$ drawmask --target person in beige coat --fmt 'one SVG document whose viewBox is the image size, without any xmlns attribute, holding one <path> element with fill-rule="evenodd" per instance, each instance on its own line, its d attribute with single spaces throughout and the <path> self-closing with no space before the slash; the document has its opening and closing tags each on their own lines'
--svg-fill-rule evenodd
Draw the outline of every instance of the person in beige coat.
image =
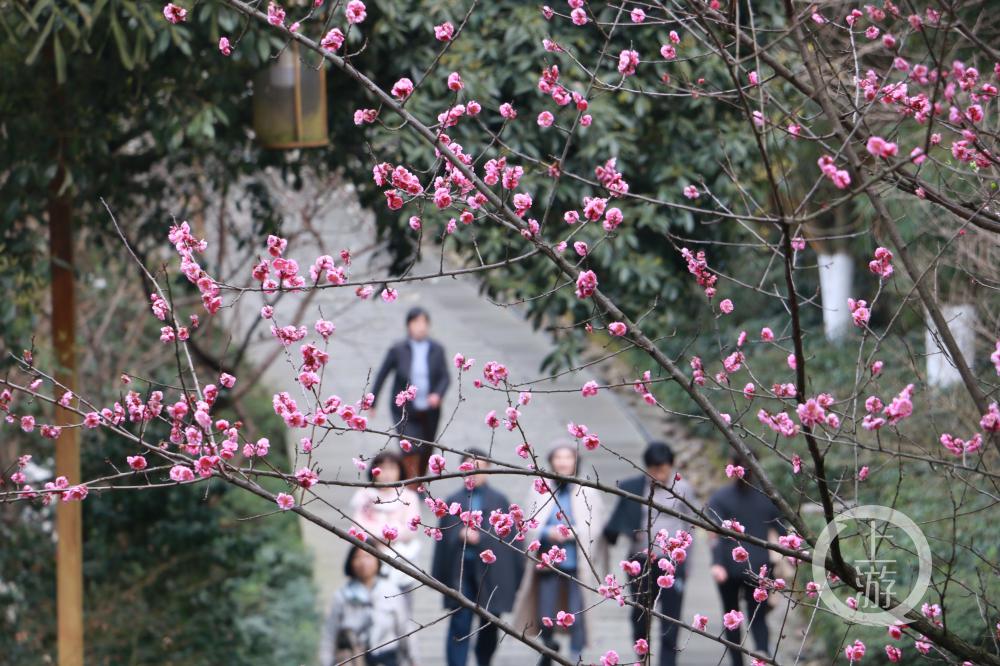
<svg viewBox="0 0 1000 666">
<path fill-rule="evenodd" d="M 529 531 L 526 536 L 529 543 L 537 539 L 541 544 L 537 557 L 554 552 L 558 554 L 551 565 L 528 565 L 520 586 L 514 610 L 514 624 L 531 635 L 540 631 L 542 641 L 553 650 L 560 649 L 552 634 L 556 628 L 569 628 L 572 659 L 578 659 L 586 644 L 586 624 L 581 612 L 585 607 L 585 592 L 574 578 L 588 585 L 599 585 L 606 566 L 602 537 L 605 518 L 602 496 L 596 490 L 571 483 L 555 483 L 549 480 L 549 494 L 539 495 L 541 506 L 533 516 L 537 521 L 537 527 Z M 579 465 L 578 446 L 571 442 L 556 442 L 548 454 L 548 466 L 554 473 L 566 476 L 576 476 Z M 559 611 L 575 614 L 572 623 L 557 621 Z M 548 666 L 551 660 L 542 656 L 538 666 Z M 549 618 L 553 626 L 547 626 L 543 618 Z"/>
</svg>

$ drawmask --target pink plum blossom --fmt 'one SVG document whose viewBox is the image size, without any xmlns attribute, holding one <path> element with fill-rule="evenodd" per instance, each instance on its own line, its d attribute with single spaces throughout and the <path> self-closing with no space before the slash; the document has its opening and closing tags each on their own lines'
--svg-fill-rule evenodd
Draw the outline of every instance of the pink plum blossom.
<svg viewBox="0 0 1000 666">
<path fill-rule="evenodd" d="M 366 17 L 366 5 L 360 0 L 349 0 L 344 9 L 347 22 L 351 24 L 358 24 L 363 22 Z"/>
<path fill-rule="evenodd" d="M 186 21 L 188 13 L 186 9 L 173 3 L 169 3 L 163 7 L 163 15 L 171 24 L 177 24 Z"/>
<path fill-rule="evenodd" d="M 435 38 L 439 41 L 446 42 L 451 40 L 454 35 L 454 27 L 451 22 L 445 22 L 434 27 Z"/>
<path fill-rule="evenodd" d="M 744 622 L 744 614 L 738 610 L 730 610 L 723 615 L 723 623 L 726 629 L 731 631 L 736 629 Z"/>
</svg>

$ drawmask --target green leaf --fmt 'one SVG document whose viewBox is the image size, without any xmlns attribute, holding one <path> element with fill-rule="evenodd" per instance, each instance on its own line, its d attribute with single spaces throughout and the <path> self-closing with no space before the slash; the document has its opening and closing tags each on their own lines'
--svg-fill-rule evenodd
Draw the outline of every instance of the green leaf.
<svg viewBox="0 0 1000 666">
<path fill-rule="evenodd" d="M 171 40 L 170 32 L 167 30 L 161 30 L 158 34 L 154 43 L 153 52 L 154 56 L 159 55 L 165 52 L 169 46 L 170 38 Z"/>
<path fill-rule="evenodd" d="M 210 15 L 210 37 L 212 42 L 217 42 L 219 38 L 219 11 L 213 11 Z"/>
<path fill-rule="evenodd" d="M 178 47 L 183 54 L 188 57 L 192 57 L 192 51 L 189 39 L 182 39 L 178 41 Z"/>
<path fill-rule="evenodd" d="M 167 27 L 172 43 L 185 55 L 189 57 L 193 54 L 192 53 L 187 34 L 185 29 L 171 25 Z"/>
<path fill-rule="evenodd" d="M 66 83 L 67 78 L 66 65 L 66 58 L 62 44 L 58 34 L 56 34 L 53 41 L 54 53 L 54 59 L 55 63 L 57 84 L 61 85 Z"/>
<path fill-rule="evenodd" d="M 169 145 L 172 150 L 176 150 L 183 144 L 184 136 L 182 130 L 178 130 L 171 135 L 169 139 Z"/>
<path fill-rule="evenodd" d="M 79 28 L 74 21 L 70 19 L 58 5 L 54 5 L 53 10 L 61 20 L 60 27 L 69 31 L 73 36 L 75 40 L 80 41 L 81 33 Z M 58 29 L 55 33 L 58 34 Z"/>
<path fill-rule="evenodd" d="M 142 39 L 136 39 L 135 42 L 132 58 L 135 63 L 143 63 L 147 61 L 147 41 Z"/>
<path fill-rule="evenodd" d="M 125 2 L 121 4 L 125 10 L 138 22 L 147 38 L 151 41 L 157 36 L 152 25 L 151 25 L 145 12 L 140 11 L 135 2 Z"/>
<path fill-rule="evenodd" d="M 229 12 L 223 12 L 219 14 L 218 22 L 221 28 L 227 32 L 233 32 L 237 26 L 236 16 Z"/>
<path fill-rule="evenodd" d="M 228 126 L 230 123 L 229 118 L 223 110 L 219 107 L 213 107 L 213 112 L 218 121 L 224 126 Z"/>
<path fill-rule="evenodd" d="M 120 60 L 122 64 L 127 70 L 131 71 L 134 66 L 134 62 L 130 53 L 128 44 L 123 30 L 119 22 L 116 14 L 112 11 L 111 18 L 111 28 L 115 41 L 119 55 Z"/>
<path fill-rule="evenodd" d="M 37 21 L 43 12 L 48 6 L 52 4 L 53 0 L 40 0 L 33 8 L 31 12 L 30 17 L 33 21 Z"/>
<path fill-rule="evenodd" d="M 18 39 L 13 28 L 10 24 L 6 17 L 0 13 L 0 25 L 2 25 L 8 39 L 12 42 Z"/>
<path fill-rule="evenodd" d="M 53 28 L 55 18 L 55 14 L 51 14 L 49 19 L 32 48 L 24 62 L 29 65 L 33 65 L 36 61 L 39 54 Z"/>
<path fill-rule="evenodd" d="M 91 16 L 92 20 L 96 20 L 99 16 L 108 3 L 108 0 L 96 0 L 92 8 L 91 12 Z"/>
<path fill-rule="evenodd" d="M 23 34 L 29 29 L 32 30 L 37 30 L 38 26 L 37 22 L 30 12 L 19 3 L 15 5 L 20 15 L 24 18 L 28 25 L 27 28 L 22 26 L 18 33 Z M 10 31 L 11 29 L 8 25 L 8 19 L 5 13 L 0 13 L 5 27 Z"/>
<path fill-rule="evenodd" d="M 85 27 L 89 29 L 92 25 L 92 17 L 90 9 L 89 9 L 78 0 L 67 0 L 77 11 L 77 12 L 83 20 Z"/>
</svg>

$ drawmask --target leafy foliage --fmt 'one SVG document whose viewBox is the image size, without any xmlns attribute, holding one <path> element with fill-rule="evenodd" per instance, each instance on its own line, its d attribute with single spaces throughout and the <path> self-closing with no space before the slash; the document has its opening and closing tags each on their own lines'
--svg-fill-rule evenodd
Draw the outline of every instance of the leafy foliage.
<svg viewBox="0 0 1000 666">
<path fill-rule="evenodd" d="M 4 247 L 5 276 L 16 273 L 20 281 L 44 268 L 44 247 L 36 241 L 51 196 L 66 195 L 72 200 L 74 225 L 102 230 L 110 229 L 110 220 L 99 199 L 105 198 L 138 240 L 154 234 L 159 238 L 166 220 L 201 215 L 209 199 L 243 177 L 247 183 L 244 205 L 262 222 L 273 222 L 276 216 L 266 188 L 252 186 L 263 167 L 273 165 L 294 170 L 317 165 L 316 153 L 307 151 L 290 161 L 284 153 L 260 149 L 251 133 L 251 78 L 279 49 L 282 43 L 266 33 L 247 32 L 240 50 L 227 60 L 214 48 L 220 35 L 240 31 L 244 25 L 234 12 L 206 2 L 192 11 L 197 21 L 175 26 L 164 20 L 160 5 L 126 0 L 16 0 L 14 10 L 0 14 L 0 82 L 0 135 L 0 246 Z M 0 322 L 13 323 L 9 304 L 0 310 Z M 94 236 L 95 242 L 120 242 L 113 234 Z M 65 180 L 58 180 L 59 167 L 65 168 Z"/>
<path fill-rule="evenodd" d="M 444 72 L 460 70 L 466 83 L 466 99 L 510 101 L 523 120 L 505 125 L 495 108 L 486 107 L 477 122 L 448 132 L 471 154 L 484 160 L 506 156 L 512 164 L 524 165 L 526 174 L 542 174 L 561 158 L 562 133 L 539 129 L 532 120 L 546 105 L 531 83 L 539 75 L 535 46 L 549 35 L 543 22 L 537 20 L 539 8 L 531 3 L 492 3 L 477 8 L 464 28 L 467 38 L 455 40 L 441 58 L 439 71 L 422 82 L 421 65 L 432 60 L 441 44 L 427 39 L 434 25 L 449 19 L 457 27 L 465 17 L 444 5 L 424 2 L 423 11 L 410 11 L 396 3 L 378 2 L 364 51 L 352 62 L 377 82 L 388 87 L 399 77 L 410 76 L 419 87 L 406 106 L 420 118 L 433 118 L 439 111 L 438 100 L 449 98 Z M 595 168 L 614 156 L 632 189 L 658 199 L 673 200 L 694 177 L 721 197 L 738 195 L 724 168 L 745 167 L 754 156 L 738 112 L 683 96 L 671 101 L 671 114 L 662 113 L 644 96 L 602 92 L 591 101 L 589 112 L 602 119 L 600 128 L 587 128 L 572 144 L 563 167 L 593 182 Z M 630 232 L 600 242 L 592 229 L 578 237 L 594 245 L 588 259 L 621 307 L 632 316 L 643 314 L 652 300 L 663 305 L 647 315 L 652 326 L 671 329 L 688 322 L 672 305 L 685 297 L 683 262 L 678 254 L 677 234 L 698 243 L 719 237 L 720 231 L 686 210 L 665 217 L 657 206 L 623 205 L 611 199 L 608 206 L 622 205 Z M 370 180 L 371 154 L 398 164 L 423 164 L 426 149 L 411 135 L 386 130 L 366 132 L 364 144 L 352 125 L 334 124 L 335 144 L 351 156 L 345 173 L 352 178 L 363 200 L 372 206 L 400 271 L 408 264 L 418 242 L 407 223 L 411 210 L 402 215 L 386 209 L 384 198 Z M 545 260 L 530 259 L 486 276 L 485 289 L 495 297 L 526 298 L 533 322 L 540 326 L 570 314 L 587 318 L 586 308 L 568 290 L 548 294 L 556 285 Z M 470 257 L 475 249 L 486 263 L 516 256 L 505 234 L 493 225 L 477 225 L 452 236 L 442 236 L 445 221 L 428 210 L 422 239 L 424 253 L 436 242 Z M 554 196 L 556 212 L 581 208 L 579 181 L 564 175 L 552 191 L 547 188 L 535 193 L 535 209 L 543 209 L 549 196 Z M 697 88 L 697 77 L 725 85 L 723 69 L 695 71 L 692 64 L 679 62 L 670 70 L 673 77 Z M 353 85 L 334 93 L 346 121 L 351 111 L 371 104 Z M 553 358 L 554 365 L 564 365 L 580 351 L 581 336 L 565 333 Z M 649 32 L 635 48 L 654 54 L 660 47 Z M 633 85 L 656 91 L 661 82 L 648 77 Z M 583 36 L 570 39 L 585 54 L 590 47 Z M 583 91 L 583 81 L 561 81 L 567 89 Z M 392 55 L 405 48 L 410 55 L 404 63 Z M 601 186 L 594 186 L 591 196 L 609 196 Z M 565 225 L 557 213 L 543 223 Z M 502 137 L 487 144 L 489 134 Z M 725 262 L 726 254 L 712 259 Z"/>
</svg>

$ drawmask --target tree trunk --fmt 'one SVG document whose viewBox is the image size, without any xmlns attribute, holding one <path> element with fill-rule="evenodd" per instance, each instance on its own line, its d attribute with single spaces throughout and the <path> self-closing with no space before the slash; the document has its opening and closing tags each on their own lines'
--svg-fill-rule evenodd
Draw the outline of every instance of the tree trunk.
<svg viewBox="0 0 1000 666">
<path fill-rule="evenodd" d="M 851 294 L 854 265 L 852 257 L 846 252 L 837 252 L 833 254 L 818 254 L 818 264 L 823 312 L 824 331 L 827 339 L 832 342 L 842 339 L 851 327 L 852 320 L 847 301 Z"/>
<path fill-rule="evenodd" d="M 52 332 L 58 367 L 55 378 L 68 389 L 76 392 L 75 315 L 75 294 L 72 238 L 71 201 L 67 194 L 59 192 L 65 173 L 61 165 L 52 184 L 48 209 L 49 221 L 51 266 Z M 57 585 L 58 653 L 60 666 L 83 666 L 83 606 L 81 501 L 56 503 L 57 527 Z M 69 410 L 56 407 L 55 424 L 64 428 L 55 443 L 55 466 L 57 475 L 66 477 L 71 485 L 80 483 L 79 427 L 71 427 L 77 420 Z"/>
<path fill-rule="evenodd" d="M 961 377 L 945 347 L 940 342 L 937 329 L 933 321 L 928 316 L 925 337 L 926 365 L 927 381 L 930 386 L 945 387 L 961 381 Z M 947 322 L 961 354 L 970 368 L 974 367 L 976 314 L 974 305 L 967 303 L 963 304 L 946 304 L 941 306 L 941 313 Z"/>
</svg>

